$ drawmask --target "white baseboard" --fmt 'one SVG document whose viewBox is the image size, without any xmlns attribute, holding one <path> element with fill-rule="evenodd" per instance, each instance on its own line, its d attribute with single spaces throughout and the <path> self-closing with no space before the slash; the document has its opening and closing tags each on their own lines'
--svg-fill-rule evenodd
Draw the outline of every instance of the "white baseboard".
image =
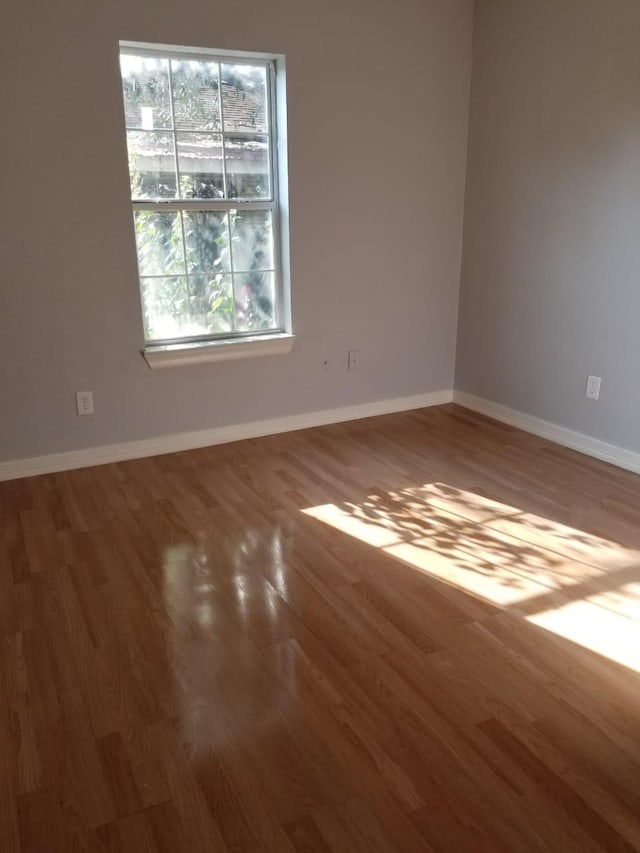
<svg viewBox="0 0 640 853">
<path fill-rule="evenodd" d="M 454 402 L 464 407 L 541 437 L 636 473 L 640 473 L 640 453 L 625 449 L 462 391 L 443 390 L 408 397 L 391 399 L 321 411 L 172 435 L 22 459 L 0 462 L 0 481 L 56 472 L 198 448 L 318 426 Z"/>
<path fill-rule="evenodd" d="M 462 406 L 533 434 L 636 473 L 640 473 L 640 453 L 622 448 L 555 424 L 465 392 L 454 390 L 453 401 Z"/>
<path fill-rule="evenodd" d="M 0 462 L 0 481 L 68 470 L 198 448 L 301 429 L 448 403 L 452 402 L 453 390 L 444 390 L 407 397 L 385 400 L 302 414 L 192 432 L 158 437 L 118 444 L 64 452 L 36 457 Z"/>
</svg>

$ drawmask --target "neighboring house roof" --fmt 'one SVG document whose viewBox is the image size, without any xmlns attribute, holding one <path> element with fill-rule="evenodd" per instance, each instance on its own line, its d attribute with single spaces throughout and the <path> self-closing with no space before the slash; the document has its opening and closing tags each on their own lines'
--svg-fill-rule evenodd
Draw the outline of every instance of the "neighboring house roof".
<svg viewBox="0 0 640 853">
<path fill-rule="evenodd" d="M 224 129 L 226 133 L 237 131 L 246 132 L 266 133 L 265 105 L 262 98 L 253 92 L 242 90 L 223 81 L 222 86 L 224 121 Z M 153 89 L 144 90 L 149 84 L 137 79 L 136 84 L 144 87 L 139 98 L 125 97 L 126 128 L 162 129 L 170 126 L 170 115 L 168 91 L 166 95 L 156 79 Z M 204 130 L 209 131 L 221 130 L 220 117 L 219 90 L 208 86 L 202 86 L 189 95 L 191 106 L 190 110 L 181 109 L 180 99 L 176 99 L 177 130 L 192 131 Z M 150 108 L 152 115 L 152 126 L 148 127 L 142 112 L 146 108 Z"/>
</svg>

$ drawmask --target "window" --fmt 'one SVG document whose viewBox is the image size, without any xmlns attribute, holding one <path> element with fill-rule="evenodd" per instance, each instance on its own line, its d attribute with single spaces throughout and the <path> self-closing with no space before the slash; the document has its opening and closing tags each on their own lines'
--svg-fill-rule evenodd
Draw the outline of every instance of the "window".
<svg viewBox="0 0 640 853">
<path fill-rule="evenodd" d="M 132 202 L 146 348 L 170 349 L 197 345 L 251 341 L 288 333 L 288 309 L 281 257 L 281 214 L 277 143 L 276 62 L 271 58 L 122 44 L 120 56 Z"/>
</svg>

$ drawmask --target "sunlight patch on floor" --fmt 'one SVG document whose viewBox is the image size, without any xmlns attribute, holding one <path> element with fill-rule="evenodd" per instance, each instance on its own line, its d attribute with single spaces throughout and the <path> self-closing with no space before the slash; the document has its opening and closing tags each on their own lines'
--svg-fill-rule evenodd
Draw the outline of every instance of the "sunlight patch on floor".
<svg viewBox="0 0 640 853">
<path fill-rule="evenodd" d="M 640 552 L 543 517 L 438 482 L 423 486 L 369 495 L 363 503 L 327 504 L 306 509 L 302 512 L 380 550 L 422 572 L 526 617 L 530 621 L 640 672 Z"/>
<path fill-rule="evenodd" d="M 636 671 L 640 672 L 640 623 L 637 618 L 631 618 L 625 614 L 626 606 L 626 587 L 618 590 L 622 610 L 618 611 L 610 608 L 608 603 L 598 596 L 572 602 L 551 610 L 529 616 L 529 621 Z M 637 588 L 635 593 L 629 593 L 630 598 L 637 600 Z"/>
</svg>

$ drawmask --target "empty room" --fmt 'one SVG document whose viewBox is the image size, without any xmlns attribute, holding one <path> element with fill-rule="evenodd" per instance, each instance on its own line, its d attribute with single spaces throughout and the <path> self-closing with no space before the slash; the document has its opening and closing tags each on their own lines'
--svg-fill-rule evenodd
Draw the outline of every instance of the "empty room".
<svg viewBox="0 0 640 853">
<path fill-rule="evenodd" d="M 633 0 L 192 0 L 37 0 L 5 4 L 2 19 L 0 301 L 0 850 L 4 853 L 375 853 L 538 853 L 640 851 L 640 389 L 634 370 L 640 362 L 640 4 Z"/>
</svg>

